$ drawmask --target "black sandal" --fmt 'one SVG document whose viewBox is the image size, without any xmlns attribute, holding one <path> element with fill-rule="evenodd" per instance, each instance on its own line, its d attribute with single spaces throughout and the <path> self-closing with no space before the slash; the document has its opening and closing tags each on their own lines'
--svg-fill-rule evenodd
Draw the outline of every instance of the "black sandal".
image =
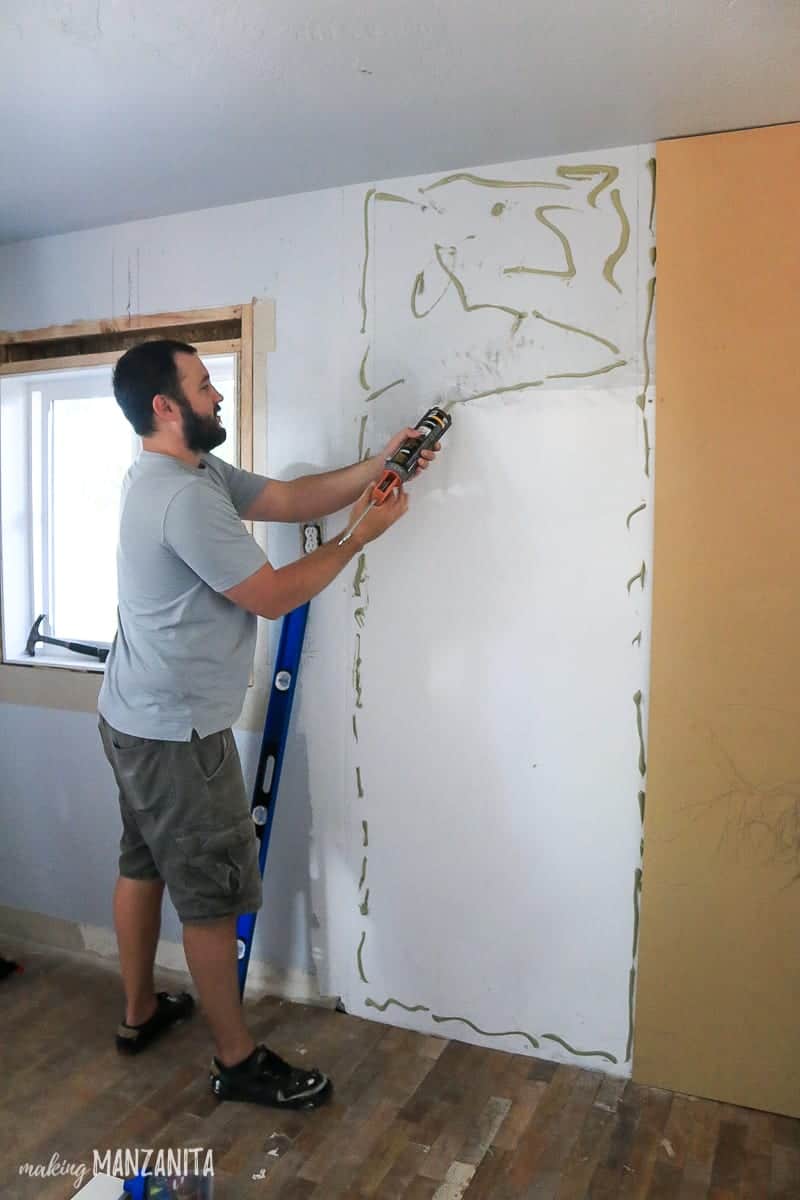
<svg viewBox="0 0 800 1200">
<path fill-rule="evenodd" d="M 255 1103 L 279 1108 L 308 1109 L 317 1107 L 329 1098 L 333 1089 L 331 1081 L 315 1067 L 309 1070 L 293 1067 L 263 1045 L 259 1045 L 246 1060 L 234 1067 L 225 1067 L 214 1057 L 210 1075 L 213 1094 L 219 1099 Z"/>
<path fill-rule="evenodd" d="M 16 962 L 6 959 L 0 956 L 0 980 L 4 979 L 16 973 L 21 973 L 22 969 Z"/>
<path fill-rule="evenodd" d="M 195 1006 L 194 998 L 188 993 L 172 994 L 165 992 L 159 992 L 156 997 L 157 1003 L 156 1011 L 147 1021 L 135 1027 L 122 1022 L 117 1027 L 116 1044 L 118 1052 L 128 1054 L 136 1054 L 143 1050 L 165 1031 L 172 1026 L 192 1016 Z"/>
</svg>

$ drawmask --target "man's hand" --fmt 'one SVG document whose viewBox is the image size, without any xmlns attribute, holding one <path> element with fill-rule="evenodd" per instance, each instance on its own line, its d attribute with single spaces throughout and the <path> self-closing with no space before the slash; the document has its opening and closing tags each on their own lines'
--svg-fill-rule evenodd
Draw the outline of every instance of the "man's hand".
<svg viewBox="0 0 800 1200">
<path fill-rule="evenodd" d="M 383 473 L 385 463 L 410 436 L 420 438 L 425 436 L 425 431 L 413 428 L 407 427 L 392 437 L 378 456 L 379 468 L 375 476 L 376 482 Z M 423 450 L 417 464 L 417 471 L 426 469 L 433 460 L 441 448 L 441 443 L 437 442 L 432 449 Z"/>
<path fill-rule="evenodd" d="M 353 533 L 353 542 L 360 548 L 377 538 L 406 513 L 408 506 L 408 498 L 401 487 L 394 488 L 382 504 L 374 506 Z M 348 520 L 347 528 L 351 530 L 370 504 L 374 485 L 370 484 L 361 495 L 351 510 Z"/>
</svg>

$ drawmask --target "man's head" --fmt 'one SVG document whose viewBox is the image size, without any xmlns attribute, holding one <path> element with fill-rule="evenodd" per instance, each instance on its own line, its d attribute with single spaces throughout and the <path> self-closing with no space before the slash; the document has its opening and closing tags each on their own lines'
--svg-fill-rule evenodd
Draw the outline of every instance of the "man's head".
<svg viewBox="0 0 800 1200">
<path fill-rule="evenodd" d="M 160 340 L 141 343 L 125 353 L 117 362 L 113 375 L 113 387 L 116 400 L 136 432 L 145 439 L 166 435 L 170 443 L 181 444 L 192 453 L 208 452 L 225 441 L 226 432 L 217 416 L 223 396 L 211 384 L 208 371 L 192 346 L 178 341 Z"/>
</svg>

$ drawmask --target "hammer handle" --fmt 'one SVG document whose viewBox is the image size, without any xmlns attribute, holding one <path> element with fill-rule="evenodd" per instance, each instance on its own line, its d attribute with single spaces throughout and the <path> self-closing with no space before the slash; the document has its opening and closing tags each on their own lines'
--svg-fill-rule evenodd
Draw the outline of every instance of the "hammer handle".
<svg viewBox="0 0 800 1200">
<path fill-rule="evenodd" d="M 63 640 L 41 635 L 37 640 L 51 644 L 62 646 L 72 651 L 97 658 L 101 661 L 105 661 L 108 655 L 108 651 L 106 648 L 80 642 Z"/>
</svg>

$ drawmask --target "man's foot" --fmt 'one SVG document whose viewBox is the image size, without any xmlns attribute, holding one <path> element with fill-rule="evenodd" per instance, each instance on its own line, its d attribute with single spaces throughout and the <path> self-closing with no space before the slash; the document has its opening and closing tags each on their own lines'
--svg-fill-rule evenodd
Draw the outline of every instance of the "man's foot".
<svg viewBox="0 0 800 1200">
<path fill-rule="evenodd" d="M 117 1028 L 116 1043 L 119 1053 L 136 1054 L 143 1050 L 171 1026 L 191 1017 L 195 1007 L 194 998 L 188 993 L 172 994 L 161 992 L 156 995 L 157 1006 L 153 1015 L 143 1024 L 134 1026 L 121 1022 Z"/>
<path fill-rule="evenodd" d="M 259 1045 L 247 1059 L 233 1067 L 225 1067 L 215 1057 L 212 1062 L 210 1077 L 213 1093 L 220 1099 L 254 1103 L 281 1108 L 314 1108 L 327 1101 L 333 1090 L 331 1081 L 317 1069 L 307 1070 L 293 1067 L 263 1045 Z"/>
<path fill-rule="evenodd" d="M 23 971 L 22 969 L 16 962 L 0 957 L 0 980 L 1 980 L 15 973 Z"/>
</svg>

